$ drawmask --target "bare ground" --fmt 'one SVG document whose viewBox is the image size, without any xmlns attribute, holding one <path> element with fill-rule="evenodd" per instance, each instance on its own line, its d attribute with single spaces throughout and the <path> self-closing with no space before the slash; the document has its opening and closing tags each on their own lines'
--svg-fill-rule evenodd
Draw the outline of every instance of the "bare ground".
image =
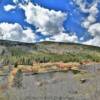
<svg viewBox="0 0 100 100">
<path fill-rule="evenodd" d="M 75 74 L 71 71 L 65 72 L 54 72 L 42 74 L 30 75 L 29 76 L 23 75 L 23 87 L 19 89 L 14 87 L 11 88 L 6 90 L 7 91 L 2 91 L 2 93 L 0 93 L 0 100 L 100 100 L 100 64 L 92 64 L 88 65 L 84 65 L 79 68 L 83 71 L 82 72 Z M 1 82 L 6 82 L 6 77 L 1 77 L 0 84 L 4 84 Z"/>
</svg>

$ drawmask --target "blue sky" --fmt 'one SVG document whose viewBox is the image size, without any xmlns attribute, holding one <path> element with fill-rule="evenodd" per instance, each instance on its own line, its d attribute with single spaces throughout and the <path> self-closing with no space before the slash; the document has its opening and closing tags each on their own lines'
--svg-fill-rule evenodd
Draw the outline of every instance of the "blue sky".
<svg viewBox="0 0 100 100">
<path fill-rule="evenodd" d="M 1 35 L 1 39 L 13 40 L 17 41 L 28 42 L 47 41 L 45 40 L 51 41 L 70 42 L 75 42 L 92 45 L 100 46 L 100 28 L 99 30 L 100 24 L 100 11 L 99 0 L 0 0 L 0 23 Z"/>
</svg>

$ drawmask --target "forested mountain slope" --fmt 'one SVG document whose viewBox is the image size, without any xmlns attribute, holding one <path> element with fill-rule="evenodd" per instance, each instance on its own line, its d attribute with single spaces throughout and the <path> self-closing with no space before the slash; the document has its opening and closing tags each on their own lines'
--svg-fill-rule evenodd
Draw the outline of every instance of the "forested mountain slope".
<svg viewBox="0 0 100 100">
<path fill-rule="evenodd" d="M 85 45 L 79 44 L 70 43 L 50 42 L 48 41 L 36 43 L 25 43 L 13 41 L 1 40 L 0 41 L 0 62 L 2 62 L 4 64 L 9 64 L 9 63 L 13 64 L 17 62 L 20 64 L 27 65 L 33 64 L 31 63 L 34 61 L 43 63 L 41 62 L 56 62 L 60 61 L 67 62 L 74 62 L 89 61 L 93 61 L 100 62 L 100 48 L 98 47 Z"/>
</svg>

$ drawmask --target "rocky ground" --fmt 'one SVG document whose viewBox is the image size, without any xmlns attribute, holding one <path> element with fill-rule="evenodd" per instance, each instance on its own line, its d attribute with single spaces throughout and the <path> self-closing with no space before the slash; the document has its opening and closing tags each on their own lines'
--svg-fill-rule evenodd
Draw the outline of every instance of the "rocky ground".
<svg viewBox="0 0 100 100">
<path fill-rule="evenodd" d="M 64 72 L 55 72 L 40 74 L 31 75 L 27 75 L 23 74 L 23 77 L 22 86 L 23 87 L 19 88 L 14 87 L 8 88 L 5 86 L 2 87 L 2 91 L 0 93 L 0 100 L 100 100 L 100 64 L 91 64 L 87 65 L 82 65 L 80 68 L 81 72 L 77 73 L 73 73 L 72 71 Z M 7 76 L 0 76 L 0 83 L 1 85 L 7 82 Z"/>
</svg>

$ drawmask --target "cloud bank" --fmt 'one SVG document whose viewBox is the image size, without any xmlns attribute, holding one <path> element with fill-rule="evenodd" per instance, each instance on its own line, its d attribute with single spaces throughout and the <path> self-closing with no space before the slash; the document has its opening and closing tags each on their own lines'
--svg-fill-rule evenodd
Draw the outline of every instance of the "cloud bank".
<svg viewBox="0 0 100 100">
<path fill-rule="evenodd" d="M 86 6 L 86 2 L 85 2 L 82 0 L 74 0 L 79 7 L 82 12 L 84 13 L 88 13 L 87 19 L 86 17 L 85 19 L 82 23 L 82 25 L 85 29 L 86 27 L 86 29 L 90 34 L 93 38 L 94 39 L 91 39 L 83 43 L 86 44 L 91 45 L 100 46 L 100 23 L 97 22 L 97 16 L 99 12 L 98 3 L 99 5 L 100 1 L 98 0 L 94 0 L 92 4 L 91 3 L 89 7 Z"/>
<path fill-rule="evenodd" d="M 37 36 L 37 32 L 39 32 L 44 36 L 48 37 L 49 38 L 41 39 L 40 37 L 40 41 L 43 40 L 50 40 L 62 42 L 79 42 L 78 36 L 74 33 L 70 33 L 73 35 L 68 35 L 71 34 L 66 32 L 65 33 L 66 29 L 64 29 L 64 25 L 63 25 L 65 20 L 67 20 L 68 16 L 68 12 L 64 12 L 60 11 L 50 10 L 46 8 L 40 6 L 36 4 L 34 4 L 28 0 L 21 0 L 21 2 L 18 1 L 20 0 L 13 0 L 13 2 L 17 5 L 11 5 L 9 4 L 4 6 L 4 10 L 6 11 L 10 11 L 16 9 L 18 7 L 24 10 L 25 17 L 25 21 L 30 24 L 36 28 L 35 33 L 33 33 L 31 28 L 23 29 L 21 25 L 19 23 L 18 25 L 20 28 L 16 29 L 13 33 L 13 35 L 8 35 L 8 34 L 12 34 L 11 32 L 9 33 L 5 32 L 6 34 L 6 35 L 3 36 L 4 39 L 13 39 L 27 42 L 28 41 L 32 41 L 32 42 L 36 40 Z M 82 43 L 90 45 L 100 46 L 100 31 L 99 26 L 100 28 L 100 24 L 97 20 L 97 16 L 99 12 L 98 3 L 99 5 L 99 0 L 94 0 L 88 7 L 86 1 L 82 0 L 73 0 L 75 4 L 79 6 L 80 10 L 84 13 L 87 14 L 87 17 L 82 21 L 81 26 L 87 30 L 93 38 L 88 40 L 89 41 L 82 42 Z M 17 27 L 16 23 L 12 25 L 15 25 Z M 85 36 L 81 37 L 84 41 L 83 37 Z M 0 26 L 2 26 L 2 22 L 1 24 Z M 31 34 L 30 36 L 28 35 Z M 16 34 L 16 39 L 15 37 Z M 6 22 L 5 24 L 7 24 Z M 20 33 L 20 29 L 21 31 Z M 29 34 L 26 34 L 27 33 Z M 20 36 L 21 35 L 23 36 Z"/>
<path fill-rule="evenodd" d="M 35 5 L 30 2 L 29 1 L 28 5 L 20 5 L 21 8 L 25 11 L 26 21 L 31 24 L 37 28 L 36 31 L 37 32 L 41 32 L 41 34 L 46 36 L 50 36 L 51 37 L 45 39 L 56 41 L 65 42 L 74 42 L 78 41 L 78 37 L 74 35 L 74 34 L 70 36 L 69 33 L 66 33 L 64 32 L 65 30 L 63 26 L 64 21 L 67 19 L 67 13 L 62 12 L 60 11 L 50 10 L 42 7 L 38 5 Z"/>
<path fill-rule="evenodd" d="M 40 5 L 35 5 L 30 2 L 29 1 L 28 5 L 24 6 L 25 5 L 21 5 L 21 8 L 25 11 L 26 21 L 31 24 L 35 26 L 37 28 L 36 31 L 39 32 L 40 32 L 44 35 L 50 35 L 59 34 L 59 33 L 64 31 L 63 24 L 64 20 L 67 18 L 67 14 L 60 11 L 56 11 L 47 9 L 39 6 Z"/>
<path fill-rule="evenodd" d="M 9 40 L 17 41 L 26 42 L 32 42 L 36 41 L 36 36 L 32 31 L 30 28 L 24 29 L 23 30 L 22 26 L 17 23 L 12 24 L 8 23 L 0 23 L 0 39 Z"/>
</svg>

